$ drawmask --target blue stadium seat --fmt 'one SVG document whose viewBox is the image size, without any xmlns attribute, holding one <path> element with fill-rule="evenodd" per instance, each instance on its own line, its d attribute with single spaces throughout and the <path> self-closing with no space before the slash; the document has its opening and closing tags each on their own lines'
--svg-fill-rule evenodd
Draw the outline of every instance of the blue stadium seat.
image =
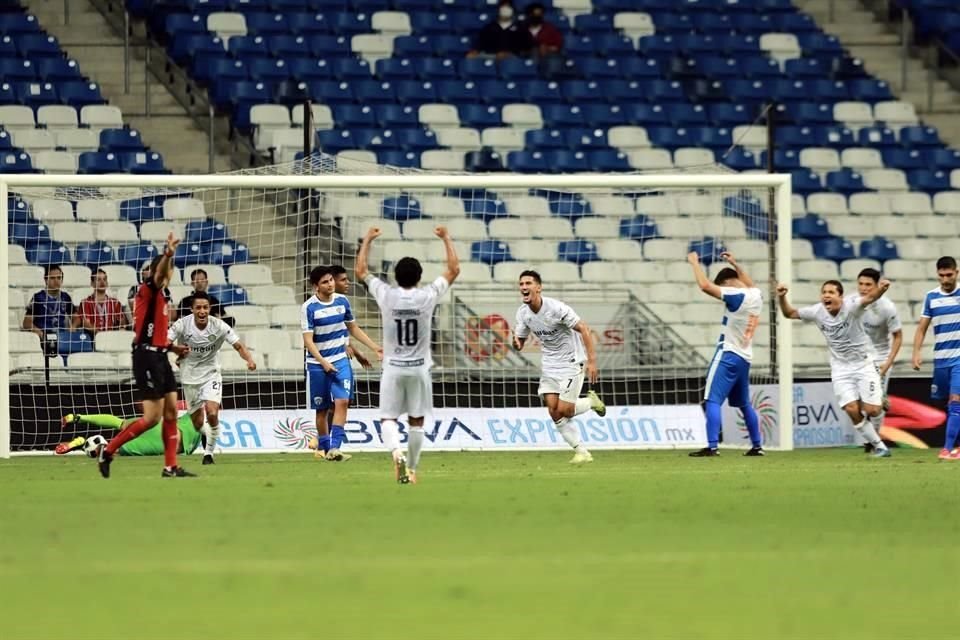
<svg viewBox="0 0 960 640">
<path fill-rule="evenodd" d="M 11 195 L 8 198 L 8 207 L 7 220 L 8 224 L 12 224 L 16 223 L 23 224 L 28 224 L 36 222 L 33 218 L 29 207 L 27 203 L 15 196 Z M 8 226 L 8 234 L 12 230 Z"/>
<path fill-rule="evenodd" d="M 646 95 L 646 100 L 652 103 L 669 103 L 686 102 L 687 100 L 683 84 L 677 81 L 656 80 L 645 83 L 641 86 Z"/>
<path fill-rule="evenodd" d="M 142 151 L 137 152 L 126 152 L 118 154 L 122 170 L 128 173 L 140 175 L 170 173 L 165 167 L 163 158 L 158 152 Z"/>
<path fill-rule="evenodd" d="M 593 242 L 586 240 L 571 240 L 558 243 L 557 254 L 558 261 L 571 262 L 579 266 L 587 262 L 599 261 L 600 257 L 596 246 Z"/>
<path fill-rule="evenodd" d="M 712 79 L 726 79 L 740 77 L 743 73 L 742 62 L 736 58 L 718 57 L 713 56 L 699 60 L 698 69 L 703 75 Z"/>
<path fill-rule="evenodd" d="M 467 79 L 472 79 L 476 81 L 488 79 L 495 79 L 498 75 L 498 67 L 494 60 L 487 58 L 471 58 L 460 61 L 458 71 L 458 76 Z"/>
<path fill-rule="evenodd" d="M 34 60 L 42 58 L 62 58 L 63 53 L 56 38 L 53 36 L 45 34 L 28 34 L 17 37 L 17 45 L 22 57 Z"/>
<path fill-rule="evenodd" d="M 720 14 L 707 11 L 693 13 L 692 18 L 695 29 L 699 32 L 704 33 L 713 33 L 717 34 L 728 33 L 734 30 L 734 24 L 732 14 Z"/>
<path fill-rule="evenodd" d="M 248 35 L 256 35 L 269 36 L 275 34 L 288 34 L 292 32 L 284 14 L 280 13 L 272 13 L 254 12 L 245 14 L 247 31 Z"/>
<path fill-rule="evenodd" d="M 800 163 L 799 152 L 793 149 L 778 149 L 774 151 L 773 163 L 777 171 L 790 171 L 797 170 L 802 168 Z M 759 163 L 764 167 L 768 166 L 768 152 L 765 150 L 761 152 Z"/>
<path fill-rule="evenodd" d="M 896 133 L 890 127 L 873 126 L 875 127 L 862 127 L 857 133 L 857 141 L 861 146 L 865 146 L 879 148 L 891 148 L 899 146 Z"/>
<path fill-rule="evenodd" d="M 756 59 L 760 54 L 759 38 L 754 34 L 727 34 L 714 36 L 714 41 L 723 53 L 735 57 L 748 59 Z"/>
<path fill-rule="evenodd" d="M 0 15 L 0 35 L 15 35 L 19 36 L 25 34 L 38 33 L 42 30 L 35 16 L 23 13 L 4 13 Z"/>
<path fill-rule="evenodd" d="M 586 125 L 586 110 L 574 105 L 544 105 L 541 109 L 541 113 L 543 121 L 545 127 L 549 129 L 571 127 L 581 127 Z"/>
<path fill-rule="evenodd" d="M 480 129 L 502 126 L 501 112 L 499 107 L 492 105 L 470 104 L 461 104 L 458 109 L 460 121 L 463 126 Z"/>
<path fill-rule="evenodd" d="M 139 270 L 143 264 L 152 260 L 158 253 L 157 249 L 152 243 L 146 242 L 141 242 L 137 243 L 131 243 L 122 245 L 116 248 L 116 255 L 119 262 L 126 264 Z"/>
<path fill-rule="evenodd" d="M 250 253 L 247 246 L 234 240 L 228 239 L 226 240 L 213 242 L 208 245 L 201 245 L 207 248 L 205 257 L 213 264 L 225 266 L 250 262 Z"/>
<path fill-rule="evenodd" d="M 772 89 L 769 82 L 765 80 L 756 78 L 751 80 L 730 80 L 725 82 L 725 87 L 731 101 L 741 103 L 766 103 L 772 94 Z"/>
<path fill-rule="evenodd" d="M 795 78 L 822 78 L 827 76 L 828 70 L 821 60 L 816 58 L 794 58 L 786 61 L 784 67 L 785 72 L 788 77 Z"/>
<path fill-rule="evenodd" d="M 228 11 L 228 0 L 187 0 L 187 6 L 191 13 L 206 15 L 215 12 Z"/>
<path fill-rule="evenodd" d="M 606 128 L 628 124 L 628 115 L 625 109 L 619 105 L 595 104 L 591 104 L 584 107 L 584 112 L 588 123 L 595 127 Z"/>
<path fill-rule="evenodd" d="M 537 65 L 534 60 L 530 59 L 512 58 L 508 58 L 499 62 L 499 75 L 504 80 L 536 80 L 539 76 L 539 71 Z"/>
<path fill-rule="evenodd" d="M 740 146 L 736 146 L 727 153 L 719 158 L 719 161 L 732 169 L 739 171 L 752 170 L 759 167 L 755 154 L 751 151 Z"/>
<path fill-rule="evenodd" d="M 547 150 L 558 150 L 568 148 L 568 143 L 565 134 L 565 129 L 543 129 L 539 130 L 528 130 L 524 136 L 525 148 L 542 151 Z"/>
<path fill-rule="evenodd" d="M 242 60 L 273 55 L 285 56 L 295 52 L 300 55 L 306 47 L 306 41 L 292 36 L 273 36 L 269 39 L 259 35 L 257 36 L 235 36 L 229 39 L 229 53 L 235 58 Z"/>
<path fill-rule="evenodd" d="M 849 82 L 850 97 L 854 100 L 873 103 L 895 99 L 891 90 L 887 82 L 881 80 L 871 79 L 856 79 Z"/>
<path fill-rule="evenodd" d="M 621 238 L 631 239 L 639 241 L 643 241 L 660 237 L 658 230 L 654 222 L 645 215 L 641 214 L 631 218 L 621 219 L 620 223 L 619 232 Z"/>
<path fill-rule="evenodd" d="M 455 105 L 466 105 L 475 106 L 482 102 L 482 97 L 479 83 L 472 80 L 452 80 L 448 79 L 439 81 L 435 83 L 437 94 L 443 97 L 443 101 Z"/>
<path fill-rule="evenodd" d="M 412 80 L 416 78 L 416 67 L 413 60 L 406 58 L 395 58 L 391 58 L 378 60 L 375 65 L 375 73 L 378 78 L 394 82 L 404 80 Z"/>
<path fill-rule="evenodd" d="M 101 151 L 136 151 L 145 149 L 140 133 L 135 129 L 105 129 L 100 131 L 100 147 Z"/>
<path fill-rule="evenodd" d="M 621 152 L 611 149 L 601 149 L 588 152 L 587 154 L 591 171 L 600 172 L 613 172 L 632 171 L 627 155 Z"/>
<path fill-rule="evenodd" d="M 423 11 L 419 12 L 413 12 L 409 14 L 411 26 L 415 34 L 422 35 L 432 36 L 449 33 L 456 28 L 453 23 L 453 16 L 457 14 L 438 13 L 431 11 Z"/>
<path fill-rule="evenodd" d="M 8 223 L 8 237 L 12 243 L 28 248 L 32 246 L 51 244 L 51 238 L 50 231 L 47 226 L 34 221 L 26 221 L 24 222 L 18 222 Z"/>
<path fill-rule="evenodd" d="M 546 152 L 547 164 L 554 172 L 563 173 L 577 173 L 590 171 L 591 167 L 589 160 L 586 153 L 582 151 L 572 151 L 564 149 Z"/>
<path fill-rule="evenodd" d="M 744 33 L 756 33 L 760 34 L 768 32 L 775 32 L 777 29 L 772 16 L 758 11 L 759 12 L 739 13 L 735 13 L 731 19 L 737 31 Z"/>
<path fill-rule="evenodd" d="M 660 61 L 654 58 L 629 57 L 618 59 L 618 66 L 622 74 L 625 79 L 641 79 L 646 78 L 651 79 L 660 78 L 663 74 Z"/>
<path fill-rule="evenodd" d="M 69 264 L 73 262 L 69 251 L 62 243 L 50 241 L 26 246 L 26 256 L 29 263 L 38 265 L 63 264 Z"/>
<path fill-rule="evenodd" d="M 938 169 L 946 171 L 960 168 L 960 151 L 953 149 L 945 149 L 935 149 L 929 155 L 929 161 L 932 166 Z"/>
<path fill-rule="evenodd" d="M 801 50 L 806 57 L 813 57 L 832 53 L 843 54 L 843 47 L 840 41 L 836 36 L 829 35 L 819 32 L 801 33 L 796 34 Z"/>
<path fill-rule="evenodd" d="M 343 57 L 352 55 L 349 38 L 342 36 L 319 34 L 321 35 L 313 35 L 308 38 L 308 44 L 311 55 L 321 57 Z"/>
<path fill-rule="evenodd" d="M 183 64 L 200 54 L 219 54 L 225 51 L 224 43 L 220 38 L 211 34 L 201 34 L 185 33 L 174 36 L 168 47 L 169 55 L 179 64 Z"/>
<path fill-rule="evenodd" d="M 92 82 L 73 81 L 69 82 L 60 83 L 57 90 L 61 103 L 72 106 L 78 109 L 90 105 L 104 104 L 106 101 L 101 94 L 99 85 Z"/>
<path fill-rule="evenodd" d="M 371 80 L 372 76 L 372 71 L 368 61 L 358 58 L 337 58 L 330 63 L 335 77 L 340 80 L 350 81 L 357 80 Z"/>
<path fill-rule="evenodd" d="M 433 54 L 432 38 L 425 36 L 401 36 L 394 39 L 394 56 L 401 58 L 417 58 L 425 56 L 429 56 Z"/>
<path fill-rule="evenodd" d="M 46 58 L 35 61 L 36 72 L 41 80 L 48 82 L 77 81 L 83 81 L 83 76 L 80 71 L 79 66 L 75 60 L 58 58 Z"/>
<path fill-rule="evenodd" d="M 350 130 L 325 130 L 316 132 L 316 140 L 317 148 L 325 153 L 333 155 L 341 151 L 351 149 L 357 149 L 358 145 L 353 136 Z"/>
<path fill-rule="evenodd" d="M 750 220 L 758 220 L 762 222 L 766 219 L 764 202 L 757 196 L 747 190 L 743 190 L 734 196 L 728 196 L 723 199 L 723 215 L 740 219 L 745 221 L 749 224 Z"/>
<path fill-rule="evenodd" d="M 670 123 L 678 127 L 687 126 L 703 126 L 708 124 L 708 110 L 703 104 L 687 104 L 679 103 L 670 106 L 665 111 Z"/>
<path fill-rule="evenodd" d="M 480 191 L 482 192 L 472 194 L 460 193 L 464 200 L 465 211 L 468 218 L 481 220 L 485 223 L 489 223 L 492 220 L 509 216 L 504 203 L 489 192 Z M 467 197 L 467 195 L 472 195 L 476 197 Z"/>
<path fill-rule="evenodd" d="M 307 90 L 311 98 L 319 103 L 326 104 L 331 106 L 344 103 L 351 104 L 357 101 L 354 92 L 350 83 L 330 80 L 315 80 L 307 83 Z"/>
<path fill-rule="evenodd" d="M 251 80 L 258 82 L 275 84 L 291 78 L 291 72 L 285 60 L 279 59 L 269 59 L 257 58 L 248 61 L 247 67 Z"/>
<path fill-rule="evenodd" d="M 639 126 L 647 126 L 666 125 L 670 124 L 669 112 L 660 105 L 634 104 L 625 105 L 628 123 Z"/>
<path fill-rule="evenodd" d="M 841 126 L 833 126 L 829 127 L 820 127 L 813 129 L 814 139 L 817 146 L 829 147 L 838 149 L 842 149 L 848 147 L 857 146 L 856 138 L 853 131 L 847 127 Z M 801 143 L 802 146 L 809 146 L 809 137 L 806 141 Z"/>
<path fill-rule="evenodd" d="M 467 171 L 476 173 L 485 172 L 492 172 L 503 171 L 505 168 L 501 156 L 496 152 L 489 148 L 484 148 L 478 151 L 468 152 L 464 158 L 465 167 Z"/>
<path fill-rule="evenodd" d="M 173 260 L 175 266 L 180 269 L 201 264 L 211 264 L 212 260 L 210 257 L 209 246 L 183 241 L 177 248 Z"/>
<path fill-rule="evenodd" d="M 620 61 L 615 58 L 595 58 L 591 57 L 580 61 L 579 66 L 580 70 L 585 77 L 593 79 L 616 78 L 623 77 L 624 73 L 620 66 Z"/>
<path fill-rule="evenodd" d="M 20 103 L 35 109 L 40 106 L 47 104 L 56 104 L 58 101 L 58 97 L 55 84 L 48 82 L 31 82 L 27 83 L 15 83 L 14 90 Z"/>
<path fill-rule="evenodd" d="M 0 105 L 5 105 L 18 104 L 16 93 L 13 85 L 7 82 L 0 82 Z"/>
<path fill-rule="evenodd" d="M 225 284 L 223 285 L 210 285 L 209 290 L 210 294 L 216 297 L 223 306 L 238 306 L 250 304 L 246 291 L 242 288 L 234 285 Z"/>
<path fill-rule="evenodd" d="M 378 126 L 378 122 L 375 109 L 370 105 L 339 104 L 332 107 L 332 112 L 333 118 L 337 126 L 345 129 L 349 129 L 365 127 L 372 128 Z"/>
<path fill-rule="evenodd" d="M 830 124 L 834 123 L 833 112 L 833 105 L 826 103 L 798 102 L 795 102 L 785 105 L 787 116 L 794 122 L 799 125 L 811 125 Z"/>
<path fill-rule="evenodd" d="M 85 243 L 77 245 L 75 252 L 75 261 L 79 264 L 83 264 L 92 268 L 96 268 L 102 265 L 116 263 L 118 260 L 115 249 L 104 241 L 97 241 L 92 243 Z"/>
<path fill-rule="evenodd" d="M 560 193 L 554 192 L 548 195 L 551 214 L 560 217 L 568 219 L 573 222 L 582 217 L 591 216 L 593 212 L 591 207 L 588 201 L 578 196 L 567 193 Z"/>
<path fill-rule="evenodd" d="M 466 36 L 448 35 L 441 35 L 430 39 L 431 46 L 433 55 L 440 57 L 461 58 L 467 53 L 471 46 L 471 38 Z"/>
<path fill-rule="evenodd" d="M 561 89 L 560 84 L 556 82 L 539 81 L 535 81 L 525 82 L 520 84 L 520 92 L 524 102 L 536 104 L 563 103 L 565 97 Z"/>
<path fill-rule="evenodd" d="M 396 144 L 405 151 L 423 152 L 421 151 L 432 149 L 437 147 L 436 135 L 433 131 L 420 128 L 405 128 L 401 129 L 397 129 L 394 133 Z"/>
<path fill-rule="evenodd" d="M 10 152 L 4 153 L 0 153 L 0 173 L 34 173 L 30 156 L 24 152 L 14 149 Z"/>
<path fill-rule="evenodd" d="M 449 58 L 422 58 L 414 61 L 418 77 L 422 80 L 440 81 L 454 79 L 459 76 L 456 61 Z"/>
<path fill-rule="evenodd" d="M 185 242 L 202 244 L 225 240 L 229 238 L 228 228 L 223 224 L 212 218 L 208 219 L 188 222 L 185 228 Z"/>
<path fill-rule="evenodd" d="M 387 219 L 402 222 L 413 219 L 418 219 L 422 217 L 422 212 L 420 202 L 415 198 L 405 195 L 397 197 L 392 197 L 384 199 L 382 203 L 381 209 L 383 217 Z"/>
<path fill-rule="evenodd" d="M 710 236 L 697 240 L 691 241 L 688 245 L 688 252 L 697 252 L 700 258 L 701 263 L 708 266 L 721 260 L 721 255 L 725 249 L 721 241 Z"/>
<path fill-rule="evenodd" d="M 513 151 L 507 154 L 507 168 L 511 171 L 522 173 L 548 173 L 550 170 L 544 153 L 540 151 Z"/>
<path fill-rule="evenodd" d="M 882 156 L 884 164 L 887 168 L 891 168 L 905 170 L 925 169 L 928 165 L 928 158 L 926 154 L 919 150 L 914 149 L 892 148 L 882 150 Z"/>
<path fill-rule="evenodd" d="M 15 58 L 0 58 L 0 76 L 3 80 L 11 82 L 24 81 L 33 81 L 37 79 L 37 73 L 33 64 L 30 60 Z"/>
<path fill-rule="evenodd" d="M 813 240 L 832 237 L 827 224 L 820 216 L 815 213 L 809 213 L 801 217 L 796 217 L 792 219 L 792 232 L 795 237 Z"/>
<path fill-rule="evenodd" d="M 73 331 L 65 329 L 58 330 L 57 345 L 58 353 L 63 356 L 68 356 L 74 353 L 86 353 L 94 351 L 94 339 L 85 331 Z"/>
<path fill-rule="evenodd" d="M 790 171 L 792 179 L 793 191 L 798 194 L 805 195 L 809 193 L 823 191 L 823 185 L 820 176 L 815 172 L 803 168 Z"/>
<path fill-rule="evenodd" d="M 309 35 L 330 33 L 333 29 L 327 16 L 322 13 L 314 13 L 296 12 L 287 14 L 287 23 L 291 33 L 298 35 Z M 231 49 L 232 47 L 232 38 L 231 40 Z"/>
<path fill-rule="evenodd" d="M 480 262 L 489 265 L 494 265 L 499 263 L 513 260 L 508 246 L 505 242 L 497 240 L 482 240 L 471 243 L 471 260 L 475 262 Z"/>
<path fill-rule="evenodd" d="M 98 174 L 117 173 L 121 171 L 119 159 L 115 153 L 109 152 L 82 152 L 78 158 L 78 173 L 83 174 Z"/>
<path fill-rule="evenodd" d="M 938 147 L 942 145 L 938 131 L 935 127 L 922 125 L 913 125 L 901 127 L 899 138 L 902 145 L 913 148 L 922 147 Z"/>
<path fill-rule="evenodd" d="M 340 35 L 349 36 L 371 32 L 370 21 L 370 17 L 366 14 L 360 13 L 344 12 L 335 14 L 332 19 L 331 31 L 336 34 Z"/>
<path fill-rule="evenodd" d="M 688 129 L 684 128 L 662 127 L 648 127 L 647 130 L 648 137 L 654 145 L 670 149 L 693 146 L 693 142 Z"/>
<path fill-rule="evenodd" d="M 845 260 L 852 259 L 856 257 L 854 246 L 850 242 L 838 237 L 831 237 L 816 240 L 812 243 L 814 254 L 821 259 L 831 260 L 839 263 Z"/>
<path fill-rule="evenodd" d="M 565 135 L 566 146 L 574 150 L 592 150 L 608 148 L 606 133 L 603 129 L 572 128 L 566 130 Z"/>
<path fill-rule="evenodd" d="M 401 150 L 387 150 L 377 152 L 377 161 L 381 164 L 397 167 L 406 168 L 420 168 L 420 159 L 421 155 L 419 151 Z"/>
<path fill-rule="evenodd" d="M 429 81 L 399 81 L 395 85 L 397 99 L 401 104 L 418 105 L 432 103 L 436 103 L 440 101 L 437 89 L 435 84 Z"/>
<path fill-rule="evenodd" d="M 165 198 L 161 197 L 146 197 L 138 199 L 125 200 L 120 203 L 120 220 L 133 223 L 139 227 L 143 222 L 160 221 L 164 219 L 163 212 L 163 205 Z"/>
<path fill-rule="evenodd" d="M 604 92 L 603 88 L 606 84 L 593 81 L 576 80 L 566 82 L 555 92 L 549 89 L 544 89 L 542 83 L 539 88 L 544 91 L 538 95 L 528 91 L 527 101 L 540 104 L 547 103 L 557 103 L 564 100 L 568 103 L 583 107 L 589 104 L 597 104 L 609 102 L 609 97 Z"/>
<path fill-rule="evenodd" d="M 884 237 L 880 236 L 861 241 L 859 249 L 859 254 L 861 258 L 872 259 L 881 262 L 899 258 L 899 256 L 896 244 Z"/>
<path fill-rule="evenodd" d="M 845 57 L 833 58 L 830 68 L 830 75 L 837 80 L 847 80 L 866 77 L 868 76 L 862 60 L 858 58 Z"/>
<path fill-rule="evenodd" d="M 408 105 L 403 105 L 391 104 L 389 105 L 377 105 L 375 108 L 376 122 L 383 128 L 390 129 L 415 128 L 420 126 L 418 108 Z"/>
<path fill-rule="evenodd" d="M 359 148 L 375 151 L 388 150 L 399 150 L 400 146 L 399 141 L 392 130 L 382 130 L 378 128 L 364 128 L 362 129 L 354 129 L 352 132 L 354 140 Z"/>
<path fill-rule="evenodd" d="M 165 21 L 165 31 L 169 34 L 196 34 L 201 35 L 207 33 L 206 20 L 204 16 L 185 13 L 174 13 L 166 16 Z"/>
<path fill-rule="evenodd" d="M 951 189 L 950 172 L 939 170 L 935 171 L 923 170 L 908 172 L 908 183 L 913 190 L 923 191 L 931 194 Z"/>
<path fill-rule="evenodd" d="M 574 19 L 574 28 L 575 32 L 586 35 L 603 34 L 614 32 L 612 15 L 599 13 L 578 14 Z"/>
</svg>

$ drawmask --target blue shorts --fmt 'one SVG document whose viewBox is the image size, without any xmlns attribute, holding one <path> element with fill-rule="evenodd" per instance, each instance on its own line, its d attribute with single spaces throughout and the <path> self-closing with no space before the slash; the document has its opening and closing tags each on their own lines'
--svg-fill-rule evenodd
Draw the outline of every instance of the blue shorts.
<svg viewBox="0 0 960 640">
<path fill-rule="evenodd" d="M 307 381 L 308 407 L 317 411 L 329 409 L 333 406 L 334 400 L 351 399 L 353 390 L 353 371 L 349 359 L 345 358 L 333 363 L 336 368 L 336 373 L 326 373 L 320 365 L 307 364 Z"/>
<path fill-rule="evenodd" d="M 956 394 L 960 394 L 960 364 L 934 367 L 931 389 L 931 398 L 936 399 L 946 399 L 949 395 Z"/>
<path fill-rule="evenodd" d="M 724 401 L 728 400 L 730 406 L 740 408 L 750 404 L 749 387 L 749 381 L 750 363 L 733 352 L 718 350 L 715 355 L 708 371 L 704 396 L 706 401 L 711 401 L 722 405 Z"/>
</svg>

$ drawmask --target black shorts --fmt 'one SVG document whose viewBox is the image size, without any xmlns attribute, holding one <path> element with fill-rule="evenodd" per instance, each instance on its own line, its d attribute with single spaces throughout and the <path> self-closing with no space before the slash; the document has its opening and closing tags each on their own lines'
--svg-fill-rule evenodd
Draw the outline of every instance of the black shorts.
<svg viewBox="0 0 960 640">
<path fill-rule="evenodd" d="M 138 388 L 143 394 L 144 399 L 152 400 L 164 398 L 168 393 L 177 391 L 176 379 L 166 353 L 137 348 L 133 349 L 133 367 L 134 377 Z"/>
</svg>

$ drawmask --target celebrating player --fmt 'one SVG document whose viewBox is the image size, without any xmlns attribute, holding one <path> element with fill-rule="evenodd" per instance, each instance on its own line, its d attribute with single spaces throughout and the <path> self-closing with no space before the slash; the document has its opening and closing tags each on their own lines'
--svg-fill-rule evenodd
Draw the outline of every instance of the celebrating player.
<svg viewBox="0 0 960 640">
<path fill-rule="evenodd" d="M 370 228 L 362 241 L 355 269 L 357 278 L 364 282 L 377 302 L 381 313 L 385 353 L 380 388 L 380 408 L 382 440 L 392 456 L 396 479 L 400 484 L 416 483 L 420 456 L 425 437 L 423 428 L 425 416 L 432 411 L 432 383 L 430 371 L 432 360 L 430 346 L 433 316 L 436 305 L 459 275 L 459 259 L 446 228 L 438 225 L 433 232 L 444 243 L 446 264 L 444 273 L 427 286 L 419 287 L 423 268 L 416 258 L 403 257 L 395 264 L 394 273 L 398 286 L 392 287 L 368 271 L 368 257 L 373 240 L 382 234 L 378 227 Z M 398 419 L 407 413 L 409 423 L 408 440 L 408 458 L 401 452 Z"/>
<path fill-rule="evenodd" d="M 256 364 L 252 356 L 233 329 L 222 320 L 211 316 L 211 300 L 206 292 L 195 292 L 192 296 L 190 314 L 180 318 L 169 328 L 168 337 L 171 344 L 180 344 L 188 347 L 189 351 L 179 362 L 185 401 L 194 427 L 205 435 L 205 452 L 202 465 L 214 464 L 213 452 L 220 433 L 219 414 L 222 403 L 222 381 L 219 351 L 225 341 L 233 347 L 246 362 L 248 371 L 256 371 Z"/>
<path fill-rule="evenodd" d="M 847 414 L 862 437 L 875 448 L 874 457 L 887 457 L 891 455 L 869 419 L 879 415 L 882 410 L 882 385 L 872 346 L 863 326 L 862 318 L 867 307 L 884 295 L 891 283 L 881 278 L 876 289 L 865 295 L 843 298 L 843 285 L 837 280 L 827 280 L 821 287 L 821 302 L 798 310 L 790 305 L 787 299 L 788 286 L 780 284 L 777 288 L 780 309 L 785 317 L 815 323 L 824 336 L 831 355 L 831 375 L 834 391 L 839 404 Z"/>
<path fill-rule="evenodd" d="M 740 409 L 749 432 L 752 447 L 743 455 L 752 456 L 764 456 L 758 417 L 750 401 L 749 376 L 752 357 L 752 341 L 759 322 L 763 305 L 761 292 L 738 264 L 732 254 L 723 252 L 722 257 L 732 266 L 721 269 L 712 283 L 708 279 L 695 251 L 687 255 L 697 283 L 704 293 L 723 302 L 725 307 L 721 333 L 715 354 L 708 370 L 704 399 L 708 447 L 689 453 L 691 457 L 717 456 L 722 422 L 721 407 L 726 399 L 732 407 Z"/>
<path fill-rule="evenodd" d="M 570 462 L 576 464 L 593 462 L 592 455 L 582 443 L 579 431 L 569 420 L 592 409 L 601 417 L 606 413 L 605 405 L 592 389 L 586 397 L 580 398 L 585 373 L 591 385 L 598 381 L 598 372 L 595 349 L 590 329 L 571 307 L 560 301 L 542 295 L 542 281 L 538 271 L 526 270 L 519 275 L 519 287 L 523 303 L 517 310 L 513 346 L 518 351 L 522 350 L 531 333 L 538 337 L 542 346 L 542 373 L 539 384 L 538 393 L 546 407 L 556 429 L 575 452 Z"/>
<path fill-rule="evenodd" d="M 311 405 L 316 412 L 316 423 L 318 438 L 317 456 L 333 461 L 349 460 L 352 456 L 341 451 L 341 447 L 346 441 L 345 424 L 347 411 L 353 388 L 353 371 L 346 351 L 350 335 L 376 353 L 381 349 L 355 322 L 348 299 L 336 293 L 334 278 L 328 267 L 315 267 L 310 274 L 310 281 L 316 293 L 302 305 L 301 321 L 307 368 L 307 387 Z M 333 423 L 328 425 L 326 413 L 333 403 Z"/>
<path fill-rule="evenodd" d="M 161 422 L 153 425 L 134 439 L 124 444 L 117 450 L 117 454 L 123 456 L 156 456 L 164 454 L 164 444 Z M 72 427 L 97 427 L 101 429 L 119 430 L 137 421 L 136 418 L 125 419 L 109 414 L 68 414 L 61 419 L 62 428 Z M 176 420 L 180 435 L 178 453 L 191 454 L 201 444 L 202 434 L 194 425 L 192 418 L 189 414 L 185 414 Z M 83 436 L 78 436 L 72 440 L 57 445 L 55 453 L 60 455 L 83 447 L 88 439 Z"/>
<path fill-rule="evenodd" d="M 875 363 L 879 370 L 882 382 L 884 398 L 881 413 L 869 419 L 879 434 L 887 404 L 886 397 L 889 386 L 891 368 L 902 345 L 902 326 L 896 306 L 889 297 L 881 297 L 865 309 L 862 320 L 867 335 L 875 351 Z M 857 283 L 859 296 L 864 296 L 875 292 L 881 277 L 880 272 L 872 268 L 866 268 L 859 273 Z M 867 452 L 872 451 L 872 446 L 869 442 L 864 445 Z"/>
<path fill-rule="evenodd" d="M 169 344 L 168 336 L 168 303 L 162 292 L 170 281 L 173 267 L 172 259 L 180 241 L 170 232 L 164 252 L 152 260 L 146 277 L 137 292 L 134 313 L 133 373 L 138 387 L 143 395 L 144 416 L 128 425 L 98 452 L 98 467 L 103 478 L 109 478 L 111 464 L 115 453 L 124 444 L 141 434 L 162 418 L 162 435 L 164 443 L 164 466 L 161 477 L 191 477 L 195 475 L 177 465 L 177 451 L 180 439 L 177 427 L 177 392 L 176 381 L 167 355 L 167 351 L 173 351 L 179 356 L 187 355 L 188 347 Z"/>
<path fill-rule="evenodd" d="M 931 398 L 940 400 L 948 397 L 948 414 L 944 447 L 939 454 L 940 459 L 960 460 L 960 449 L 955 449 L 960 431 L 960 343 L 957 338 L 960 327 L 960 298 L 957 291 L 957 262 L 953 257 L 945 256 L 937 260 L 936 267 L 940 286 L 928 292 L 925 298 L 922 314 L 913 340 L 912 367 L 918 371 L 922 363 L 922 347 L 928 327 L 932 324 L 934 329 L 934 367 L 931 388 Z"/>
</svg>

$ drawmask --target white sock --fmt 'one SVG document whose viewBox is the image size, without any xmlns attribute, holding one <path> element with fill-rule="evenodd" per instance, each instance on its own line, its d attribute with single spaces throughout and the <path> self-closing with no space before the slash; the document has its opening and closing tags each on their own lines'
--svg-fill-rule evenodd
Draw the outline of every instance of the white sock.
<svg viewBox="0 0 960 640">
<path fill-rule="evenodd" d="M 381 436 L 384 444 L 391 453 L 395 460 L 400 455 L 400 442 L 398 424 L 393 420 L 383 420 L 381 423 Z"/>
<path fill-rule="evenodd" d="M 206 440 L 205 455 L 213 455 L 215 447 L 221 431 L 219 423 L 216 425 L 205 424 L 204 429 L 206 429 Z"/>
<path fill-rule="evenodd" d="M 582 448 L 582 446 L 579 431 L 575 425 L 571 424 L 568 418 L 561 418 L 560 420 L 554 423 L 554 427 L 558 430 L 565 441 L 575 450 Z"/>
<path fill-rule="evenodd" d="M 575 415 L 580 415 L 590 410 L 591 410 L 591 402 L 590 398 L 586 397 L 582 397 L 577 400 L 575 404 Z"/>
<path fill-rule="evenodd" d="M 883 424 L 884 413 L 882 413 L 877 416 L 869 418 L 870 423 L 872 424 L 874 428 L 877 432 L 879 434 Z"/>
<path fill-rule="evenodd" d="M 409 469 L 415 471 L 417 468 L 419 460 L 425 437 L 424 429 L 422 427 L 410 427 L 408 435 L 408 465 Z"/>
<path fill-rule="evenodd" d="M 880 449 L 886 448 L 874 427 L 868 419 L 864 418 L 863 422 L 854 426 L 866 440 L 874 446 Z"/>
</svg>

